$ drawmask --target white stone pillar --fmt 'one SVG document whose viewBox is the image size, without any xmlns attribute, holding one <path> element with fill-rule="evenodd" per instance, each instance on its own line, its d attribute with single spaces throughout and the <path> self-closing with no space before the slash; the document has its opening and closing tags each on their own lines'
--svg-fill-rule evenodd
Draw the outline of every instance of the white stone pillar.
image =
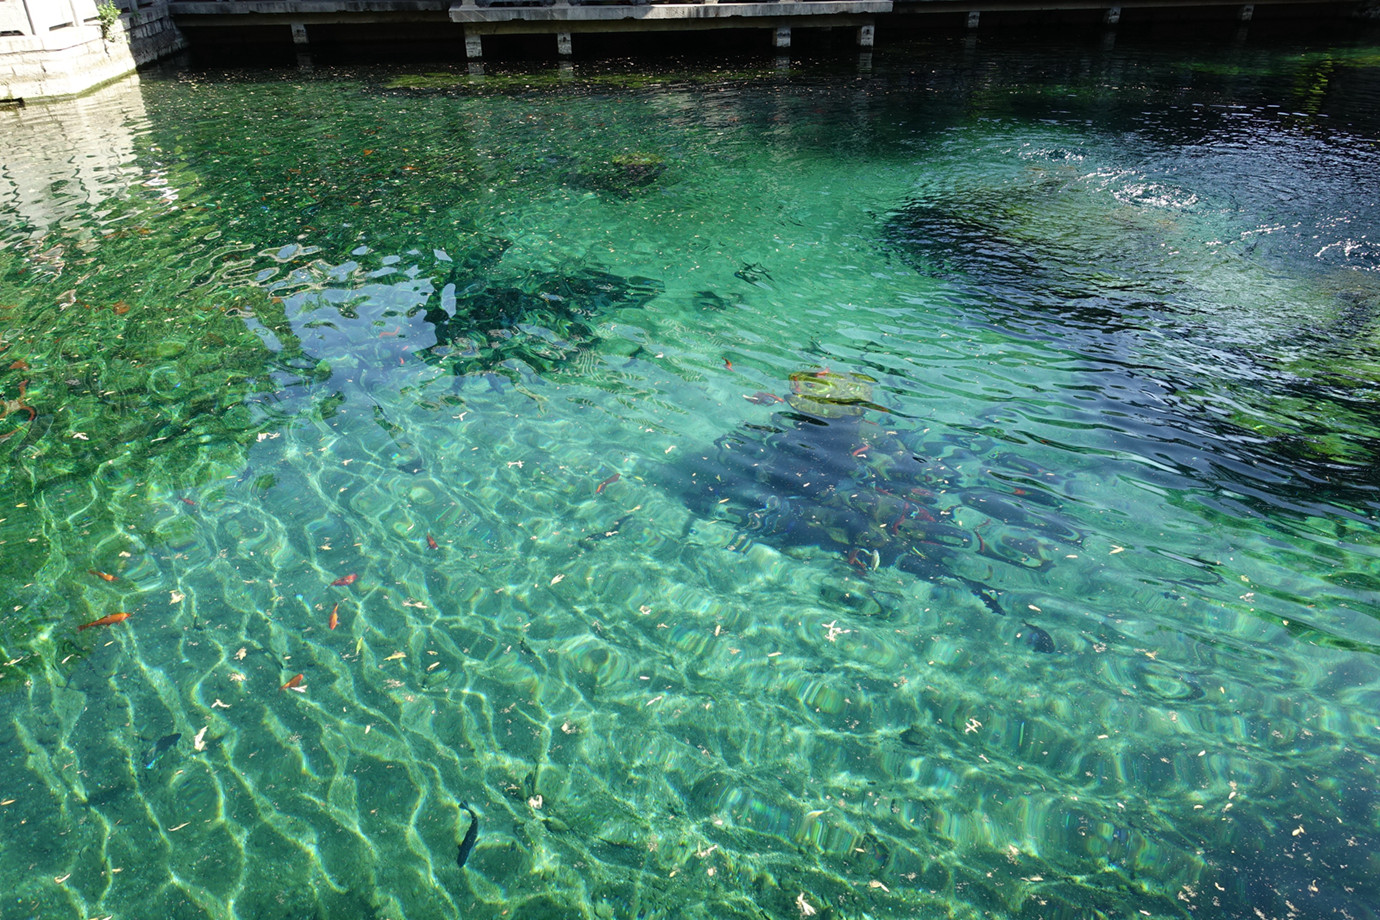
<svg viewBox="0 0 1380 920">
<path fill-rule="evenodd" d="M 1238 12 L 1238 21 L 1243 22 L 1250 22 L 1253 17 L 1254 7 L 1253 3 L 1241 6 Z"/>
<path fill-rule="evenodd" d="M 305 24 L 300 22 L 292 22 L 290 25 L 293 43 L 296 45 L 307 45 L 309 41 Z"/>
<path fill-rule="evenodd" d="M 465 49 L 467 59 L 476 60 L 482 58 L 482 40 L 480 35 L 467 33 L 465 37 Z"/>
<path fill-rule="evenodd" d="M 977 29 L 979 25 L 981 15 L 979 11 L 969 11 L 967 18 L 967 29 Z"/>
<path fill-rule="evenodd" d="M 567 57 L 572 55 L 572 37 L 570 32 L 558 32 L 556 37 L 558 54 Z"/>
<path fill-rule="evenodd" d="M 873 24 L 859 26 L 857 34 L 857 46 L 861 48 L 873 48 L 875 39 L 875 25 Z"/>
<path fill-rule="evenodd" d="M 774 47 L 777 49 L 787 49 L 791 47 L 791 28 L 788 26 L 777 26 L 774 32 Z"/>
<path fill-rule="evenodd" d="M 1104 25 L 1118 25 L 1121 12 L 1121 7 L 1112 7 L 1104 10 L 1103 21 Z"/>
</svg>

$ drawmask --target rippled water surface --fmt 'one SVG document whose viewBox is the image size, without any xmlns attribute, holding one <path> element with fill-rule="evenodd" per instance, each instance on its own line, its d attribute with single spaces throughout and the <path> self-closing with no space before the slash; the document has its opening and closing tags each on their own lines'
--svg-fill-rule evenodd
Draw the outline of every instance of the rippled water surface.
<svg viewBox="0 0 1380 920">
<path fill-rule="evenodd" d="M 0 113 L 0 918 L 943 917 L 1380 917 L 1380 621 L 1380 44 L 1032 47 L 984 43 L 894 47 L 862 65 L 496 72 L 436 68 L 151 74 L 79 100 Z"/>
</svg>

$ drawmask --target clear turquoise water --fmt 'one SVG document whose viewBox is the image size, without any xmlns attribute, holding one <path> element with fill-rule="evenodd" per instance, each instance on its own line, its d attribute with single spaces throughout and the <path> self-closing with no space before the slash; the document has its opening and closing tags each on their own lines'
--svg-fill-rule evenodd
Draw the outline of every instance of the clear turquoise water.
<svg viewBox="0 0 1380 920">
<path fill-rule="evenodd" d="M 79 100 L 0 114 L 0 893 L 0 917 L 1376 917 L 1380 894 L 1377 447 L 1380 443 L 1380 44 L 1040 48 L 984 43 L 903 47 L 843 65 L 495 72 L 479 79 L 445 68 L 150 74 Z M 791 377 L 868 385 L 867 402 L 804 419 Z M 476 846 L 457 867 L 469 806 L 481 816 Z M 76 630 L 120 610 L 124 622 Z"/>
</svg>

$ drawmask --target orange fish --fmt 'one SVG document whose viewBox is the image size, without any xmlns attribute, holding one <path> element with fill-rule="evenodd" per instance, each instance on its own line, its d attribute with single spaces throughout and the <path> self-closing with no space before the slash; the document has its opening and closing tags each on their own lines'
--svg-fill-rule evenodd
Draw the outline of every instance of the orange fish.
<svg viewBox="0 0 1380 920">
<path fill-rule="evenodd" d="M 595 489 L 595 494 L 599 494 L 609 485 L 617 481 L 621 478 L 620 473 L 614 472 L 612 475 L 598 484 Z"/>
<path fill-rule="evenodd" d="M 121 622 L 128 618 L 130 614 L 126 612 L 118 612 L 81 625 L 77 627 L 77 631 L 82 631 L 93 627 L 111 625 Z"/>
<path fill-rule="evenodd" d="M 438 545 L 437 543 L 431 534 L 427 534 L 426 537 L 427 543 L 430 549 L 438 549 Z"/>
<path fill-rule="evenodd" d="M 329 617 L 328 624 L 330 629 L 332 630 L 336 629 L 339 621 L 338 614 L 338 604 L 336 604 L 333 609 Z"/>
<path fill-rule="evenodd" d="M 357 579 L 357 573 L 351 573 L 332 582 L 330 586 L 347 586 L 353 584 Z"/>
<path fill-rule="evenodd" d="M 118 576 L 106 573 L 98 570 L 90 569 L 89 573 L 98 577 L 108 582 L 113 582 L 117 580 Z"/>
<path fill-rule="evenodd" d="M 304 675 L 302 673 L 298 673 L 280 686 L 280 691 L 297 688 L 301 685 L 304 679 Z"/>
</svg>

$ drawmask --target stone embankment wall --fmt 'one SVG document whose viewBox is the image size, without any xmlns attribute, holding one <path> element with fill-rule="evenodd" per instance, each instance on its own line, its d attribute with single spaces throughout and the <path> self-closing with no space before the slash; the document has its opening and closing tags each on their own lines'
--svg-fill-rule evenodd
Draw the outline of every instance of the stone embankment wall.
<svg viewBox="0 0 1380 920">
<path fill-rule="evenodd" d="M 0 104 L 21 104 L 35 99 L 79 94 L 183 48 L 186 43 L 170 16 L 167 0 L 114 0 L 121 14 L 104 28 L 96 0 L 0 0 Z"/>
</svg>

